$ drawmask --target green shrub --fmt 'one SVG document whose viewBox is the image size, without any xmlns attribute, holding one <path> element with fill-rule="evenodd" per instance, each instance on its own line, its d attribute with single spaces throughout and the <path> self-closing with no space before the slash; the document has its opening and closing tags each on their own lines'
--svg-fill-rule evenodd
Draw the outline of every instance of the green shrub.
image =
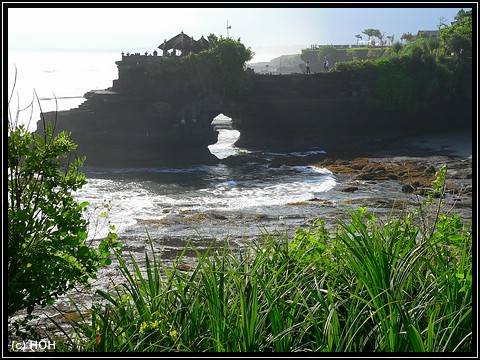
<svg viewBox="0 0 480 360">
<path fill-rule="evenodd" d="M 388 58 L 380 58 L 374 61 L 374 63 L 377 69 L 376 72 L 377 75 L 375 85 L 375 96 L 380 99 L 388 103 L 404 105 L 408 107 L 414 99 L 414 92 L 415 82 L 409 74 L 405 72 L 404 68 L 393 63 Z"/>
<path fill-rule="evenodd" d="M 95 277 L 97 269 L 110 261 L 108 248 L 114 243 L 116 234 L 112 233 L 95 249 L 87 239 L 87 222 L 82 214 L 88 203 L 79 203 L 75 200 L 73 192 L 81 188 L 86 182 L 86 177 L 79 170 L 85 158 L 72 158 L 72 152 L 76 147 L 67 132 L 61 132 L 55 136 L 51 124 L 47 125 L 43 136 L 30 134 L 25 126 L 8 121 L 8 205 L 8 249 L 7 253 L 8 309 L 9 317 L 26 308 L 27 316 L 14 324 L 17 330 L 30 318 L 35 305 L 45 306 L 78 284 L 88 284 L 89 278 Z"/>
</svg>

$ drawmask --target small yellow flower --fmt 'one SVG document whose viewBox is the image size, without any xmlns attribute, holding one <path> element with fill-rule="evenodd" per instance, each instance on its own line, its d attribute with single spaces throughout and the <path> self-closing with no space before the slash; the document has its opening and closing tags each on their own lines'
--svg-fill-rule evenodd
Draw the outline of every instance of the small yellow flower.
<svg viewBox="0 0 480 360">
<path fill-rule="evenodd" d="M 145 330 L 148 326 L 148 324 L 146 322 L 142 322 L 140 329 L 140 333 L 146 332 L 145 331 Z"/>
<path fill-rule="evenodd" d="M 143 322 L 142 323 L 140 327 L 140 332 L 143 333 L 146 331 L 152 330 L 155 331 L 158 327 L 159 324 L 158 319 L 157 321 L 153 321 Z"/>
</svg>

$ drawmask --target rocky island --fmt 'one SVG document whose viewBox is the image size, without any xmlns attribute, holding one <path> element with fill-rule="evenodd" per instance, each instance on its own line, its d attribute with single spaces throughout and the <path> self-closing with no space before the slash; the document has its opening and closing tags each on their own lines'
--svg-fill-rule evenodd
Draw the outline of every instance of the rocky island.
<svg viewBox="0 0 480 360">
<path fill-rule="evenodd" d="M 68 130 L 78 145 L 76 153 L 87 158 L 86 165 L 119 167 L 178 166 L 215 163 L 220 160 L 210 153 L 208 146 L 217 142 L 218 132 L 211 123 L 220 112 L 231 117 L 234 128 L 241 132 L 237 146 L 254 149 L 294 151 L 318 148 L 330 153 L 351 151 L 360 155 L 366 148 L 383 150 L 394 140 L 407 137 L 460 130 L 470 129 L 472 124 L 471 78 L 469 84 L 461 83 L 462 79 L 445 71 L 443 67 L 434 65 L 427 59 L 384 58 L 365 62 L 361 67 L 339 63 L 328 72 L 281 75 L 257 74 L 244 66 L 253 54 L 238 41 L 211 35 L 208 40 L 202 37 L 197 41 L 182 32 L 158 47 L 164 53 L 124 54 L 117 63 L 119 76 L 110 89 L 91 91 L 85 94 L 86 101 L 76 109 L 44 114 L 45 122 L 55 122 L 57 131 Z M 44 121 L 38 121 L 37 132 L 43 132 Z M 467 61 L 462 61 L 462 72 L 471 65 L 471 57 L 469 66 Z"/>
</svg>

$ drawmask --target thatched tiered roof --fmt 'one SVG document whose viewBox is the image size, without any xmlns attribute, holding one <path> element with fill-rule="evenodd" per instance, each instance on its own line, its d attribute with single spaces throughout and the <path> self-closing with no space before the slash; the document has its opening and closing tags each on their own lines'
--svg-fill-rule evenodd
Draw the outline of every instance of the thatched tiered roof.
<svg viewBox="0 0 480 360">
<path fill-rule="evenodd" d="M 165 39 L 164 43 L 163 43 L 157 47 L 162 50 L 165 56 L 167 51 L 172 49 L 177 50 L 181 50 L 182 54 L 186 54 L 190 52 L 198 52 L 209 48 L 209 42 L 202 36 L 197 42 L 191 37 L 183 33 L 183 30 L 182 32 L 169 40 L 168 41 Z"/>
</svg>

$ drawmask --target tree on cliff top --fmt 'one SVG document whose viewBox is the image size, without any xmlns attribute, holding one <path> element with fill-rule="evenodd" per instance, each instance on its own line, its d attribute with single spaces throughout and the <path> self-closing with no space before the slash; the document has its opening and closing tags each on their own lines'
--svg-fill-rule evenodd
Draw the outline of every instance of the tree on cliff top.
<svg viewBox="0 0 480 360">
<path fill-rule="evenodd" d="M 442 24 L 439 29 L 440 31 L 440 39 L 442 47 L 447 54 L 452 53 L 459 57 L 471 56 L 472 46 L 472 11 L 464 11 L 462 8 L 455 17 L 455 21 L 449 26 Z"/>
<path fill-rule="evenodd" d="M 241 43 L 240 39 L 236 40 L 230 38 L 216 37 L 213 33 L 208 36 L 210 44 L 210 48 L 197 54 L 191 54 L 181 60 L 189 78 L 198 84 L 208 84 L 221 94 L 234 97 L 239 96 L 248 89 L 249 83 L 249 76 L 244 70 L 245 63 L 252 59 L 253 55 L 252 51 Z"/>
<path fill-rule="evenodd" d="M 382 33 L 377 29 L 364 29 L 362 33 L 367 35 L 369 38 L 370 41 L 372 37 L 376 37 L 380 39 L 382 37 Z"/>
<path fill-rule="evenodd" d="M 210 45 L 208 49 L 180 57 L 162 57 L 160 62 L 147 63 L 144 70 L 145 80 L 143 84 L 154 89 L 160 84 L 170 82 L 172 86 L 177 85 L 187 90 L 188 95 L 195 98 L 205 91 L 233 98 L 241 96 L 250 88 L 250 74 L 245 71 L 245 63 L 252 59 L 254 53 L 243 45 L 240 40 L 234 40 L 230 38 L 218 37 L 213 34 L 209 34 L 208 39 Z"/>
<path fill-rule="evenodd" d="M 414 37 L 414 35 L 409 32 L 405 33 L 403 33 L 401 37 L 401 40 L 406 42 L 407 43 L 411 41 Z"/>
</svg>

